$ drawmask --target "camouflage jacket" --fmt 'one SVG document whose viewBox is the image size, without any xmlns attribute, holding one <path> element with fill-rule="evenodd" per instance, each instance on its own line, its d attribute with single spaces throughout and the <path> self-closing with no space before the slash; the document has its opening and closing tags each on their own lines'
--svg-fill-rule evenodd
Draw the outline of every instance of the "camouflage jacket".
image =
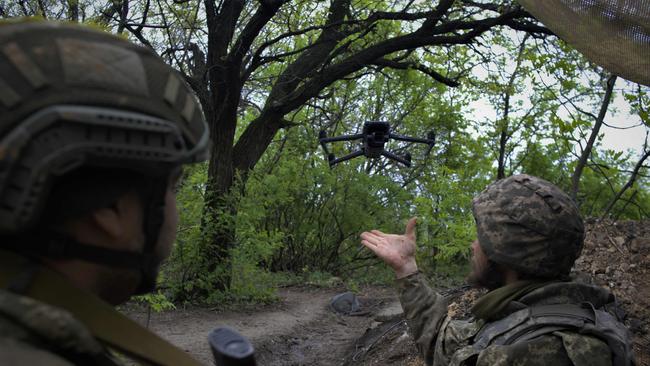
<svg viewBox="0 0 650 366">
<path fill-rule="evenodd" d="M 39 301 L 4 290 L 0 290 L 0 360 L 7 365 L 73 365 L 77 364 L 110 365 L 120 365 L 119 361 L 112 356 L 92 335 L 88 329 L 68 312 Z"/>
<path fill-rule="evenodd" d="M 418 273 L 397 281 L 400 299 L 410 329 L 420 353 L 424 358 L 427 365 L 475 365 L 479 366 L 500 365 L 606 366 L 612 365 L 611 353 L 607 344 L 598 338 L 569 331 L 558 331 L 523 342 L 516 342 L 510 345 L 490 345 L 477 354 L 472 346 L 473 339 L 485 323 L 481 320 L 454 320 L 447 316 L 447 300 L 429 287 L 423 275 Z M 502 316 L 533 305 L 568 304 L 579 304 L 586 301 L 593 303 L 597 307 L 603 307 L 611 296 L 609 292 L 602 288 L 570 282 L 556 282 L 537 289 L 510 303 Z"/>
<path fill-rule="evenodd" d="M 0 250 L 0 365 L 106 365 L 141 364 L 197 366 L 201 364 L 179 349 L 118 312 L 114 307 L 90 293 L 74 287 L 61 275 L 20 255 Z"/>
</svg>

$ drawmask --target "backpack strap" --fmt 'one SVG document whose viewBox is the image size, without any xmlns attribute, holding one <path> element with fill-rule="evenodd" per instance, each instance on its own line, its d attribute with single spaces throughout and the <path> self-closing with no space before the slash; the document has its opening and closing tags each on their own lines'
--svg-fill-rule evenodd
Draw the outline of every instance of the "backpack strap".
<svg viewBox="0 0 650 366">
<path fill-rule="evenodd" d="M 491 345 L 508 345 L 518 342 L 524 342 L 558 331 L 566 330 L 596 337 L 607 343 L 612 353 L 614 366 L 627 366 L 634 365 L 633 354 L 631 347 L 631 339 L 627 328 L 606 311 L 596 310 L 591 303 L 584 303 L 580 305 L 570 304 L 539 305 L 522 309 L 494 322 L 487 323 L 475 336 L 473 346 L 479 352 Z"/>
</svg>

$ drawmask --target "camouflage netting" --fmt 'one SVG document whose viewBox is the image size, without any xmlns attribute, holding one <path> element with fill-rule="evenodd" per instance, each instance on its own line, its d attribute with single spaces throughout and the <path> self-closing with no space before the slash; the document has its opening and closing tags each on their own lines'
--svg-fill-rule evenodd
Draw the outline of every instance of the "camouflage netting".
<svg viewBox="0 0 650 366">
<path fill-rule="evenodd" d="M 622 77 L 641 84 L 650 85 L 650 25 L 650 0 L 519 0 L 520 4 L 547 27 L 593 62 Z"/>
</svg>

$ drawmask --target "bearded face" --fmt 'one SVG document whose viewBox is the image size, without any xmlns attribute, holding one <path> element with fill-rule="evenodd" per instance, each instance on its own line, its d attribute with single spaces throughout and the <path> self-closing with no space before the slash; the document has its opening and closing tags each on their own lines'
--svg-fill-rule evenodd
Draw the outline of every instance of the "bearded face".
<svg viewBox="0 0 650 366">
<path fill-rule="evenodd" d="M 503 272 L 495 262 L 489 260 L 481 248 L 477 239 L 472 244 L 472 250 L 473 254 L 471 260 L 471 271 L 465 280 L 471 285 L 478 288 L 486 288 L 489 290 L 493 290 L 502 286 L 505 285 L 505 278 Z"/>
</svg>

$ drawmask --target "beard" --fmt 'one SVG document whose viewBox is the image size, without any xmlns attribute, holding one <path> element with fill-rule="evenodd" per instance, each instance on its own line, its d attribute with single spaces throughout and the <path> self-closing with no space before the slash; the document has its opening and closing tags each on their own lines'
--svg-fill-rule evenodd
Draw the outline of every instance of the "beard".
<svg viewBox="0 0 650 366">
<path fill-rule="evenodd" d="M 473 257 L 471 263 L 472 270 L 466 278 L 468 284 L 476 288 L 485 288 L 491 291 L 505 285 L 505 278 L 503 273 L 495 262 L 485 259 L 487 260 L 480 261 Z"/>
</svg>

